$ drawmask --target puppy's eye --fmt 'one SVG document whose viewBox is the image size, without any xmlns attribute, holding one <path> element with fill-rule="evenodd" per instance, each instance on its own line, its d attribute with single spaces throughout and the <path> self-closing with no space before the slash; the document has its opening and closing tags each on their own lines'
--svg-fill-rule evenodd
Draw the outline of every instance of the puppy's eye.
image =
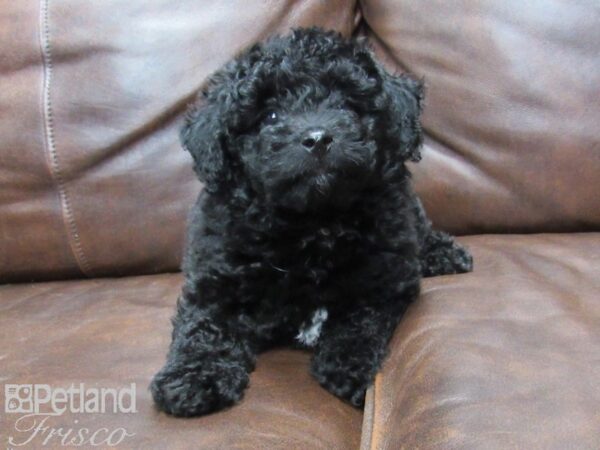
<svg viewBox="0 0 600 450">
<path fill-rule="evenodd" d="M 271 125 L 276 124 L 279 118 L 277 112 L 273 110 L 270 110 L 265 113 L 264 117 L 263 122 L 266 125 Z"/>
</svg>

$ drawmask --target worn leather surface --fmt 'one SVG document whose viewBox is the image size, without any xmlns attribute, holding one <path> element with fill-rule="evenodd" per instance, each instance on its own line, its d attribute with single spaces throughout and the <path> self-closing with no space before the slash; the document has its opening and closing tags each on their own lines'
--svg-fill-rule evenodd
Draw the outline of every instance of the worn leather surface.
<svg viewBox="0 0 600 450">
<path fill-rule="evenodd" d="M 71 414 L 49 417 L 45 425 L 51 428 L 76 429 L 87 428 L 94 431 L 104 427 L 111 431 L 121 427 L 134 436 L 126 438 L 117 448 L 170 449 L 333 449 L 358 449 L 361 430 L 361 412 L 324 391 L 309 375 L 309 355 L 301 351 L 277 350 L 261 355 L 244 399 L 240 405 L 224 412 L 197 419 L 175 419 L 154 410 L 147 386 L 152 376 L 163 364 L 170 337 L 170 319 L 181 282 L 180 275 L 156 275 L 140 277 L 0 286 L 0 378 L 3 384 L 43 383 L 56 388 L 85 383 L 85 387 L 118 388 L 136 383 L 138 413 L 128 414 Z M 4 447 L 10 435 L 21 444 L 31 433 L 14 431 L 15 422 L 21 414 L 4 414 L 0 415 L 0 438 Z M 39 434 L 23 448 L 61 448 L 60 438 L 53 438 L 43 447 L 44 436 Z M 0 392 L 1 404 L 5 404 L 3 387 Z"/>
<path fill-rule="evenodd" d="M 179 268 L 186 214 L 200 188 L 192 173 L 191 158 L 179 148 L 178 124 L 186 107 L 208 75 L 245 46 L 270 34 L 297 26 L 314 24 L 351 33 L 358 16 L 354 1 L 196 1 L 113 1 L 90 2 L 86 0 L 0 0 L 0 213 L 0 281 L 160 272 Z"/>
<path fill-rule="evenodd" d="M 367 397 L 362 450 L 405 449 L 599 449 L 600 442 L 600 233 L 511 236 L 473 236 L 462 240 L 473 252 L 475 263 L 474 273 L 433 278 L 424 281 L 421 297 L 412 305 L 393 338 L 389 358 Z"/>
<path fill-rule="evenodd" d="M 514 0 L 456 1 L 364 0 L 361 4 L 364 18 L 370 29 L 367 33 L 381 55 L 394 70 L 407 70 L 424 79 L 427 88 L 424 122 L 427 138 L 423 161 L 414 168 L 417 189 L 436 225 L 456 233 L 600 230 L 600 77 L 600 4 L 594 0 L 527 2 Z"/>
</svg>

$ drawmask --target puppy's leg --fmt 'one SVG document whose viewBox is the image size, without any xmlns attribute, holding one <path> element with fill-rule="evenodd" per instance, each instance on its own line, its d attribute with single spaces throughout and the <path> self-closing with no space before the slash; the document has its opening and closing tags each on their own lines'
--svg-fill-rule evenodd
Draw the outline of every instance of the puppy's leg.
<svg viewBox="0 0 600 450">
<path fill-rule="evenodd" d="M 378 370 L 385 356 L 387 345 L 404 308 L 400 311 L 392 311 L 388 309 L 379 311 L 367 306 L 342 313 L 331 314 L 324 326 L 313 356 L 311 371 L 319 383 L 330 392 L 357 407 L 361 407 L 364 403 L 365 391 L 371 385 Z"/>
<path fill-rule="evenodd" d="M 249 372 L 254 369 L 255 353 L 248 339 L 242 339 L 234 333 L 224 320 L 217 319 L 216 315 L 180 297 L 176 315 L 173 320 L 173 327 L 172 341 L 165 366 L 155 376 L 150 387 L 155 402 L 160 409 L 175 416 L 193 416 L 205 414 L 225 408 L 240 400 L 249 381 Z"/>
<path fill-rule="evenodd" d="M 421 272 L 424 277 L 449 274 L 470 272 L 473 267 L 473 261 L 471 255 L 464 247 L 457 243 L 452 236 L 444 232 L 433 229 L 420 200 L 416 199 L 415 205 L 418 224 L 417 226 L 420 237 L 420 254 Z"/>
<path fill-rule="evenodd" d="M 472 255 L 462 246 L 456 242 L 454 238 L 445 232 L 434 230 L 430 228 L 422 246 L 420 255 L 422 275 L 426 277 L 440 275 L 470 272 L 473 267 Z"/>
</svg>

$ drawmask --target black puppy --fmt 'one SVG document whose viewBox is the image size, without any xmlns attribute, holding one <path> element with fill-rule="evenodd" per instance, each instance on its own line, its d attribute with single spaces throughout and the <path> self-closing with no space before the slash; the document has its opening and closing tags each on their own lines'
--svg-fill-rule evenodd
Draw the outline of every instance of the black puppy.
<svg viewBox="0 0 600 450">
<path fill-rule="evenodd" d="M 255 45 L 216 73 L 190 112 L 180 135 L 184 147 L 193 155 L 197 176 L 206 184 L 192 212 L 183 267 L 186 279 L 173 322 L 172 340 L 165 367 L 154 377 L 150 388 L 157 406 L 172 415 L 187 416 L 209 413 L 235 403 L 242 397 L 258 352 L 275 345 L 298 344 L 314 348 L 311 372 L 323 387 L 357 407 L 363 404 L 364 396 L 386 354 L 386 346 L 407 305 L 418 296 L 420 277 L 469 271 L 472 266 L 471 256 L 446 233 L 433 230 L 413 190 L 405 161 L 419 161 L 422 136 L 419 121 L 423 86 L 405 76 L 392 76 L 376 63 L 370 50 L 357 40 L 349 40 L 336 33 L 313 28 L 295 30 L 292 34 Z"/>
</svg>

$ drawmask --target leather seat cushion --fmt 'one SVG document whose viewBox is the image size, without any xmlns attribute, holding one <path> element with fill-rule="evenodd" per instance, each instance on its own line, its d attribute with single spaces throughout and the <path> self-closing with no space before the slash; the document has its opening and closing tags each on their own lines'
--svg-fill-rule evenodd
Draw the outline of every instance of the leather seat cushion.
<svg viewBox="0 0 600 450">
<path fill-rule="evenodd" d="M 362 415 L 360 411 L 342 402 L 322 389 L 309 374 L 309 354 L 300 351 L 280 350 L 267 353 L 258 358 L 257 370 L 252 374 L 250 387 L 240 405 L 218 414 L 194 419 L 175 419 L 155 410 L 147 387 L 152 376 L 161 366 L 170 340 L 170 320 L 181 282 L 180 274 L 126 278 L 0 286 L 1 378 L 4 384 L 40 383 L 63 388 L 85 382 L 85 387 L 117 388 L 136 383 L 138 413 L 132 414 L 67 414 L 48 418 L 47 426 L 79 429 L 85 427 L 94 430 L 104 427 L 111 431 L 119 427 L 136 435 L 125 439 L 117 448 L 141 448 L 268 449 L 308 448 L 312 449 L 355 448 L 359 445 Z M 15 433 L 15 423 L 21 414 L 0 415 L 0 428 L 4 437 L 11 436 L 20 443 L 32 433 Z M 43 439 L 40 435 L 30 443 L 28 448 L 41 447 Z M 61 447 L 58 439 L 54 438 L 46 447 Z"/>
<path fill-rule="evenodd" d="M 367 399 L 362 449 L 379 449 L 416 448 L 439 449 L 567 449 L 598 449 L 600 443 L 600 233 L 560 235 L 479 236 L 462 239 L 474 252 L 475 270 L 471 274 L 425 279 L 420 299 L 409 310 L 393 339 L 390 355 Z"/>
</svg>

